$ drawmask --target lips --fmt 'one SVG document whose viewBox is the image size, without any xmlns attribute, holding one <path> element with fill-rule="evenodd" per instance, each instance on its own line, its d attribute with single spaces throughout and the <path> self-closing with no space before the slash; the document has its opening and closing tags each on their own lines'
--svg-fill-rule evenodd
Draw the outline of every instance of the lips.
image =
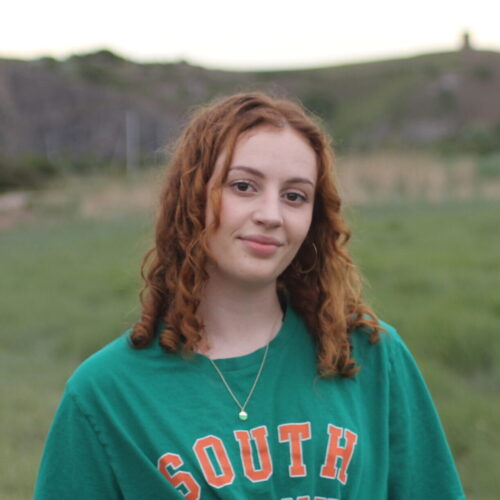
<svg viewBox="0 0 500 500">
<path fill-rule="evenodd" d="M 247 241 L 254 242 L 263 245 L 273 245 L 278 247 L 283 245 L 280 241 L 275 238 L 267 236 L 261 235 L 250 235 L 248 236 L 240 237 L 240 239 Z"/>
<path fill-rule="evenodd" d="M 278 239 L 267 236 L 261 235 L 248 235 L 250 236 L 240 237 L 240 238 L 246 248 L 251 254 L 260 258 L 266 258 L 275 255 L 279 247 L 284 246 Z"/>
</svg>

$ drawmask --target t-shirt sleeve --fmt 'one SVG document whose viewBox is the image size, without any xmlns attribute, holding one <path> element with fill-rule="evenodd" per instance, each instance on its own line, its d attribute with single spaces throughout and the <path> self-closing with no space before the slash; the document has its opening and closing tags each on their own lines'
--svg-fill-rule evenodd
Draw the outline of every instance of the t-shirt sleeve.
<svg viewBox="0 0 500 500">
<path fill-rule="evenodd" d="M 460 500 L 465 498 L 451 453 L 435 407 L 421 374 L 409 350 L 396 333 L 392 332 L 390 344 L 391 356 L 390 387 L 390 447 L 389 500 L 411 499 L 416 500 Z"/>
<path fill-rule="evenodd" d="M 67 390 L 62 399 L 56 414 L 46 442 L 35 489 L 34 500 L 41 500 L 70 499 L 74 500 L 83 499 L 118 499 L 122 498 L 119 487 L 116 481 L 105 449 L 87 416 L 79 408 L 76 398 Z"/>
</svg>

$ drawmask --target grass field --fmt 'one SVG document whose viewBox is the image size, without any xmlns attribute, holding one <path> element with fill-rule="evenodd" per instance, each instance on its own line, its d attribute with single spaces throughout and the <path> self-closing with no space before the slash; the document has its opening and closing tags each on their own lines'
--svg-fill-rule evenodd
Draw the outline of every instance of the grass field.
<svg viewBox="0 0 500 500">
<path fill-rule="evenodd" d="M 500 461 L 500 283 L 500 201 L 418 206 L 414 204 L 375 205 L 349 209 L 348 214 L 353 230 L 353 253 L 368 282 L 367 299 L 383 319 L 396 326 L 413 351 L 429 385 L 443 420 L 469 500 L 492 500 L 498 498 L 498 465 Z M 138 315 L 138 270 L 142 254 L 148 246 L 149 217 L 129 214 L 101 220 L 67 216 L 45 222 L 29 223 L 0 233 L 1 298 L 0 309 L 2 328 L 0 339 L 0 415 L 1 449 L 0 498 L 7 500 L 30 498 L 44 440 L 67 377 L 83 359 L 127 328 Z"/>
</svg>

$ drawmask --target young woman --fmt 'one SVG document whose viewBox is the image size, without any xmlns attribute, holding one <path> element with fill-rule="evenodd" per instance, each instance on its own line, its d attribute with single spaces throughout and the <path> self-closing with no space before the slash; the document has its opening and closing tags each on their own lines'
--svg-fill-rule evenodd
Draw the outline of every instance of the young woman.
<svg viewBox="0 0 500 500">
<path fill-rule="evenodd" d="M 360 279 L 347 250 L 349 236 L 332 172 L 332 151 L 323 132 L 298 104 L 258 94 L 237 94 L 197 111 L 173 150 L 157 219 L 155 247 L 147 253 L 143 266 L 142 316 L 133 329 L 85 361 L 70 379 L 47 441 L 35 495 L 39 499 L 316 499 L 445 499 L 465 498 L 436 411 L 413 359 L 395 330 L 379 320 L 362 301 Z"/>
</svg>

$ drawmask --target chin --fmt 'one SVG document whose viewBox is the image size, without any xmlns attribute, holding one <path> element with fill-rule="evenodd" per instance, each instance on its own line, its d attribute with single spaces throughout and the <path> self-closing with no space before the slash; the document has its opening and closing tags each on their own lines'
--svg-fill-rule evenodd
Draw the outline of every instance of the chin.
<svg viewBox="0 0 500 500">
<path fill-rule="evenodd" d="M 224 273 L 227 277 L 233 281 L 237 281 L 243 284 L 247 284 L 251 286 L 259 285 L 264 286 L 269 285 L 275 282 L 280 273 L 276 269 L 268 270 L 262 269 L 262 265 L 258 268 L 239 269 L 238 272 L 228 273 L 229 272 Z"/>
</svg>

